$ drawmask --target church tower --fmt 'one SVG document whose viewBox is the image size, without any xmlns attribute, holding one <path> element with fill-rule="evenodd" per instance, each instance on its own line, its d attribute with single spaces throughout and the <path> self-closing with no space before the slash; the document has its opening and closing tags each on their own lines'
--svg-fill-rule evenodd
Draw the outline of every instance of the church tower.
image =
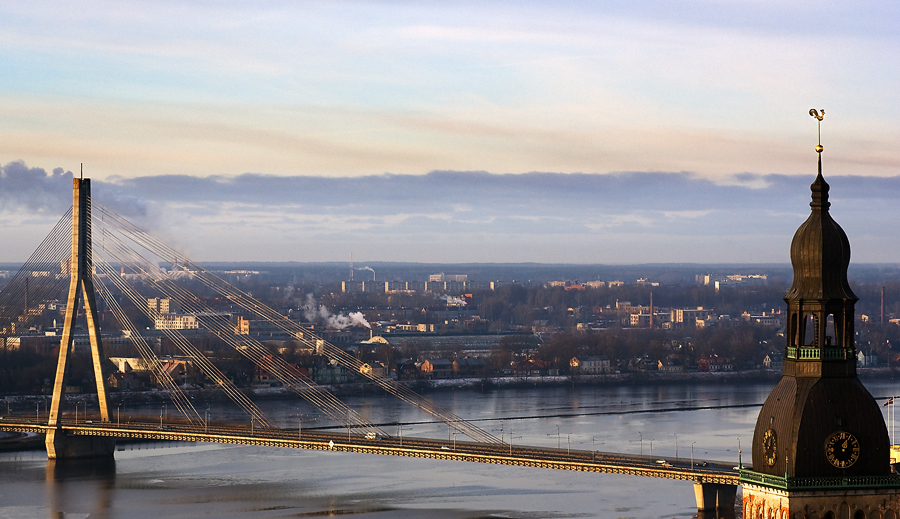
<svg viewBox="0 0 900 519">
<path fill-rule="evenodd" d="M 812 184 L 811 214 L 795 233 L 790 252 L 794 275 L 792 286 L 784 299 L 787 305 L 786 343 L 783 376 L 763 405 L 755 427 L 752 452 L 752 470 L 741 469 L 743 519 L 897 519 L 900 511 L 900 477 L 891 474 L 888 432 L 879 406 L 857 377 L 854 329 L 855 296 L 846 279 L 851 254 L 847 236 L 829 213 L 829 187 L 822 175 L 822 147 L 820 142 L 816 149 L 818 156 L 818 174 Z M 820 121 L 825 114 L 812 109 L 809 113 Z"/>
</svg>

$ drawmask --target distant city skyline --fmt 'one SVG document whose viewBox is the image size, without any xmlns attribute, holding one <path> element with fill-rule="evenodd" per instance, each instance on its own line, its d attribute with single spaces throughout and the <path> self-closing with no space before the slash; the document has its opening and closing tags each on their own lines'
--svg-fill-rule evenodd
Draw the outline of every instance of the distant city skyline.
<svg viewBox="0 0 900 519">
<path fill-rule="evenodd" d="M 856 262 L 897 262 L 900 248 L 892 239 L 899 221 L 900 127 L 900 70 L 890 56 L 900 54 L 900 6 L 879 1 L 848 4 L 688 1 L 510 3 L 300 2 L 188 4 L 176 2 L 99 2 L 65 5 L 40 1 L 0 6 L 4 74 L 0 78 L 0 261 L 24 261 L 68 205 L 69 178 L 85 163 L 85 176 L 95 180 L 94 199 L 131 217 L 198 261 L 344 261 L 352 254 L 361 261 L 609 263 L 682 262 L 785 262 L 790 236 L 807 213 L 808 187 L 815 175 L 815 122 L 806 111 L 824 108 L 825 178 L 833 185 L 833 214 L 849 234 Z"/>
</svg>

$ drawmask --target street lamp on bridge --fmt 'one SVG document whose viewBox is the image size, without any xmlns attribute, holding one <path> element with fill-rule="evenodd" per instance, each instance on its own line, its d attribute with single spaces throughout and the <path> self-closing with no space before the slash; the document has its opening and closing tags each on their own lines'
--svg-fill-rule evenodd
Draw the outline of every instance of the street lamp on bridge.
<svg viewBox="0 0 900 519">
<path fill-rule="evenodd" d="M 691 445 L 691 467 L 693 470 L 694 464 L 694 457 L 693 455 L 694 445 L 696 442 L 695 440 Z"/>
</svg>

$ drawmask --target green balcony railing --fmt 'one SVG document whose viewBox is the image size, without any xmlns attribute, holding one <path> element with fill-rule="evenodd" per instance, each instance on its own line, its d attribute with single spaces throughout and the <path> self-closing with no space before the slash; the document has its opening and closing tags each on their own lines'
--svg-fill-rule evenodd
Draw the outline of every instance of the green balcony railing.
<svg viewBox="0 0 900 519">
<path fill-rule="evenodd" d="M 817 360 L 821 359 L 821 350 L 818 348 L 809 348 L 801 347 L 799 350 L 799 360 Z"/>
<path fill-rule="evenodd" d="M 812 347 L 788 347 L 786 353 L 786 358 L 802 360 L 843 360 L 846 358 L 844 349 L 839 347 L 828 347 L 824 348 Z"/>
<path fill-rule="evenodd" d="M 844 360 L 845 354 L 843 348 L 825 348 L 823 351 L 823 356 L 824 360 Z"/>
</svg>

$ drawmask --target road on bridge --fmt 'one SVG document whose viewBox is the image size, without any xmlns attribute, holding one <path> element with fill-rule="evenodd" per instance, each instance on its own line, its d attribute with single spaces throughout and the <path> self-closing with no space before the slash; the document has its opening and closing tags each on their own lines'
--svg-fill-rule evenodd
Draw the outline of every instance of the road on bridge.
<svg viewBox="0 0 900 519">
<path fill-rule="evenodd" d="M 709 483 L 735 485 L 739 484 L 739 472 L 729 464 L 704 460 L 662 460 L 644 456 L 635 456 L 616 453 L 510 445 L 506 443 L 480 443 L 465 441 L 449 441 L 410 437 L 376 437 L 357 434 L 291 429 L 265 428 L 222 423 L 196 424 L 133 420 L 126 423 L 118 423 L 83 420 L 79 423 L 65 419 L 59 426 L 70 435 L 101 436 L 131 439 L 183 441 L 265 446 L 400 456 L 566 470 L 621 474 Z M 0 430 L 44 433 L 48 428 L 46 422 L 18 417 L 0 417 Z"/>
</svg>

